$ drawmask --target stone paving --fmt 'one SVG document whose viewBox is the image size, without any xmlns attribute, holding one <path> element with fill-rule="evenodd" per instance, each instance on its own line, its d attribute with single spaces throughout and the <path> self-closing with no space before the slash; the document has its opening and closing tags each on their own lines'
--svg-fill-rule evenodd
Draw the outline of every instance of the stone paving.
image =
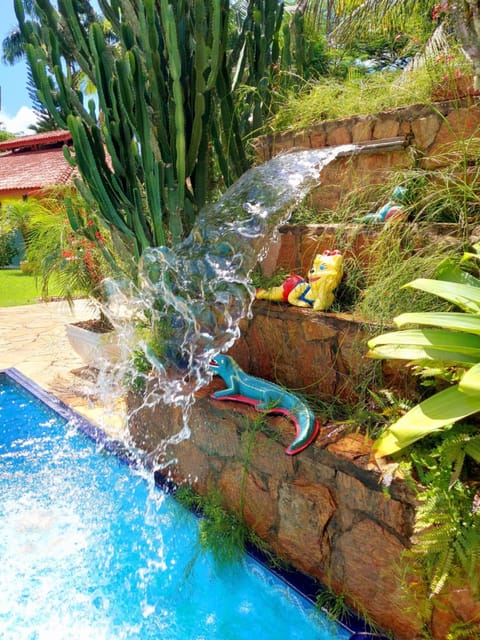
<svg viewBox="0 0 480 640">
<path fill-rule="evenodd" d="M 123 402 L 116 402 L 114 407 L 107 407 L 99 401 L 96 395 L 96 373 L 86 367 L 70 345 L 65 332 L 65 324 L 95 317 L 95 312 L 86 300 L 76 300 L 72 310 L 65 301 L 58 302 L 38 303 L 34 305 L 0 308 L 0 369 L 14 368 L 60 399 L 76 411 L 115 436 L 120 436 L 123 430 L 124 418 Z"/>
</svg>

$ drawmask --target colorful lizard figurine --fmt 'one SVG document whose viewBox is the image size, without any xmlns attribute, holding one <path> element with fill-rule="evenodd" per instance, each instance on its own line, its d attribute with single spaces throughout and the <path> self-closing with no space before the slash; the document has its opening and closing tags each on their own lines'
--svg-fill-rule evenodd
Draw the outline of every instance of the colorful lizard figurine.
<svg viewBox="0 0 480 640">
<path fill-rule="evenodd" d="M 232 400 L 250 404 L 260 411 L 280 413 L 290 418 L 296 427 L 296 436 L 294 440 L 285 451 L 287 455 L 294 455 L 302 451 L 312 443 L 318 434 L 319 430 L 319 424 L 310 408 L 298 397 L 272 382 L 246 374 L 230 356 L 224 355 L 217 355 L 210 363 L 211 369 L 225 381 L 227 387 L 212 394 L 213 398 L 223 400 Z"/>
<path fill-rule="evenodd" d="M 316 255 L 307 276 L 307 280 L 297 275 L 290 275 L 281 285 L 267 289 L 259 288 L 256 292 L 256 298 L 290 303 L 291 305 L 308 308 L 312 308 L 316 311 L 324 311 L 330 307 L 334 300 L 334 290 L 342 279 L 344 258 L 339 250 L 328 251 Z"/>
</svg>

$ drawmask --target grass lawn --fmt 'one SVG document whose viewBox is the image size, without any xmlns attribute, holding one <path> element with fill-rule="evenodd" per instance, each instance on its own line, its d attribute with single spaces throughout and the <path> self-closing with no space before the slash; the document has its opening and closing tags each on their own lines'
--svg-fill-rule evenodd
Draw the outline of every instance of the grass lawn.
<svg viewBox="0 0 480 640">
<path fill-rule="evenodd" d="M 39 301 L 41 294 L 41 283 L 34 276 L 23 274 L 21 270 L 13 269 L 0 269 L 0 307 L 4 307 L 33 304 Z M 56 295 L 55 290 L 51 290 L 50 295 Z"/>
</svg>

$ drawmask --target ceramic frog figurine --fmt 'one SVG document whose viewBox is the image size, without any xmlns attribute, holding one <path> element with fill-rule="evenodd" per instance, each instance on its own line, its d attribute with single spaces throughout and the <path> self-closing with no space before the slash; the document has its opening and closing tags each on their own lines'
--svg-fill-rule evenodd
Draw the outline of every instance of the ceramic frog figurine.
<svg viewBox="0 0 480 640">
<path fill-rule="evenodd" d="M 267 289 L 259 288 L 256 292 L 256 298 L 275 301 L 287 302 L 295 306 L 310 308 L 316 311 L 323 311 L 329 308 L 334 300 L 334 291 L 342 279 L 344 259 L 340 251 L 325 251 L 315 256 L 312 266 L 307 275 L 307 280 L 297 275 L 290 275 L 281 285 Z"/>
</svg>

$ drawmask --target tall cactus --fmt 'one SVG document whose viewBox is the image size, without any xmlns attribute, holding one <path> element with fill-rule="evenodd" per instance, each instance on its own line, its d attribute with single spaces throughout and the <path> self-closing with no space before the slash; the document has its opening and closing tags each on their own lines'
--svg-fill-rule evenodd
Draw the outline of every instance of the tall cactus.
<svg viewBox="0 0 480 640">
<path fill-rule="evenodd" d="M 146 247 L 177 243 L 189 232 L 197 212 L 208 197 L 214 153 L 225 183 L 229 184 L 249 167 L 244 141 L 249 128 L 259 126 L 269 66 L 276 61 L 283 3 L 276 0 L 249 0 L 242 28 L 232 31 L 229 0 L 97 0 L 108 31 L 96 18 L 89 0 L 58 0 L 58 11 L 51 0 L 33 0 L 38 21 L 27 20 L 23 8 L 24 0 L 15 0 L 15 8 L 22 33 L 28 43 L 27 54 L 39 98 L 60 125 L 71 129 L 74 153 L 66 153 L 69 160 L 77 165 L 82 179 L 78 186 L 87 201 L 96 202 L 102 216 L 109 226 L 118 231 L 137 260 Z M 233 91 L 240 78 L 245 82 L 257 85 L 260 99 L 251 105 L 248 117 L 237 112 Z M 98 99 L 85 105 L 84 96 L 72 79 L 72 59 L 76 75 L 80 71 L 95 85 Z"/>
</svg>

